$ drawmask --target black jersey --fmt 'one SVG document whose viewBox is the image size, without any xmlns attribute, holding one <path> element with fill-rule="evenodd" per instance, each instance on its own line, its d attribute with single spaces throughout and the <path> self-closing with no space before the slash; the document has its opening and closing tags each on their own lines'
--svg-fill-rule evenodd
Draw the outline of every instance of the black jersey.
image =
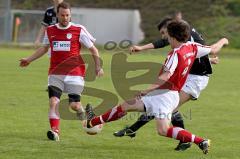
<svg viewBox="0 0 240 159">
<path fill-rule="evenodd" d="M 47 26 L 53 25 L 57 23 L 58 21 L 57 20 L 56 13 L 54 9 L 54 7 L 49 7 L 51 8 L 48 8 L 45 12 L 43 21 L 41 23 L 42 25 Z"/>
<path fill-rule="evenodd" d="M 190 73 L 190 74 L 199 75 L 207 75 L 212 74 L 212 70 L 211 63 L 210 63 L 208 55 L 207 55 L 200 58 L 196 58 L 191 68 Z M 193 41 L 199 43 L 203 45 L 205 44 L 205 42 L 200 34 L 193 28 L 191 30 L 191 38 L 190 36 L 189 41 Z M 160 39 L 162 40 L 158 40 L 152 43 L 153 44 L 155 49 L 160 48 L 162 48 L 168 45 L 170 45 L 169 44 L 168 40 L 164 39 Z"/>
</svg>

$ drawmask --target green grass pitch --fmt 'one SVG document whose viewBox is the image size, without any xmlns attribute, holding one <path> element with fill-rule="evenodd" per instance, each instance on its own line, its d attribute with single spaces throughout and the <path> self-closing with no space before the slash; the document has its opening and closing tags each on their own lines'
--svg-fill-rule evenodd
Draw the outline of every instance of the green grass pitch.
<svg viewBox="0 0 240 159">
<path fill-rule="evenodd" d="M 153 121 L 140 130 L 135 138 L 131 139 L 127 137 L 120 138 L 116 138 L 112 135 L 114 131 L 118 130 L 128 124 L 136 120 L 128 117 L 118 121 L 105 125 L 102 132 L 98 135 L 92 136 L 87 135 L 83 130 L 79 121 L 73 120 L 61 120 L 61 131 L 60 142 L 52 142 L 47 139 L 46 133 L 49 128 L 48 117 L 48 98 L 46 90 L 47 82 L 48 58 L 45 56 L 39 60 L 33 63 L 27 68 L 22 68 L 18 67 L 20 58 L 31 54 L 33 50 L 29 50 L 8 48 L 0 48 L 0 68 L 1 72 L 0 81 L 1 88 L 0 95 L 0 158 L 5 159 L 10 158 L 14 159 L 19 158 L 40 158 L 44 159 L 48 158 L 91 159 L 101 158 L 116 159 L 139 158 L 154 159 L 152 158 L 171 159 L 239 159 L 240 141 L 239 133 L 240 129 L 239 123 L 240 123 L 239 111 L 240 105 L 240 57 L 239 50 L 229 49 L 225 49 L 221 52 L 220 59 L 220 64 L 214 66 L 214 73 L 211 77 L 207 89 L 203 91 L 199 100 L 190 102 L 186 104 L 181 108 L 181 112 L 185 115 L 185 124 L 187 129 L 198 135 L 212 139 L 212 146 L 208 155 L 203 155 L 197 146 L 193 145 L 192 148 L 184 152 L 176 152 L 173 150 L 178 142 L 171 139 L 158 136 L 155 129 L 155 122 Z M 105 76 L 93 82 L 87 82 L 86 86 L 104 89 L 116 93 L 111 80 L 110 64 L 115 51 L 109 52 L 100 50 L 104 64 Z M 160 55 L 161 51 L 166 53 L 166 50 L 156 50 L 129 57 L 130 61 L 152 61 L 162 63 L 166 54 Z M 83 96 L 82 101 L 84 105 L 89 102 L 95 105 L 100 101 L 98 99 L 87 96 Z M 119 99 L 120 103 L 123 100 Z"/>
</svg>

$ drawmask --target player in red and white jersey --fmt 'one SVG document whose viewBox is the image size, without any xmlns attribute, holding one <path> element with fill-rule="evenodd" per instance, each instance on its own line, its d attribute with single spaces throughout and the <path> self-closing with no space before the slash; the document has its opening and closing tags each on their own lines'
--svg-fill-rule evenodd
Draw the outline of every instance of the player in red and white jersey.
<svg viewBox="0 0 240 159">
<path fill-rule="evenodd" d="M 173 112 L 171 122 L 173 126 L 180 127 L 185 129 L 183 118 L 182 114 L 178 110 L 180 106 L 187 102 L 191 100 L 197 100 L 201 93 L 207 86 L 209 78 L 212 73 L 212 67 L 210 63 L 215 64 L 219 63 L 217 57 L 213 58 L 209 58 L 209 54 L 200 58 L 196 58 L 191 69 L 186 81 L 179 94 L 180 99 L 179 104 L 177 109 Z M 158 29 L 160 33 L 162 39 L 156 41 L 143 46 L 139 46 L 135 45 L 130 48 L 130 54 L 136 54 L 144 50 L 162 48 L 170 44 L 167 39 L 167 25 L 174 18 L 165 17 L 158 25 Z M 114 136 L 118 137 L 127 136 L 131 137 L 131 138 L 136 136 L 138 130 L 142 127 L 147 123 L 154 119 L 154 116 L 149 116 L 148 117 L 146 113 L 142 113 L 138 119 L 133 124 L 122 129 L 118 131 L 114 132 Z M 206 43 L 202 38 L 201 34 L 200 34 L 192 27 L 190 33 L 191 35 L 188 41 L 196 42 L 203 45 Z M 174 150 L 179 151 L 184 151 L 191 147 L 191 143 L 185 143 L 179 142 L 177 146 Z M 181 12 L 177 12 L 174 17 L 177 20 L 181 20 Z"/>
<path fill-rule="evenodd" d="M 85 65 L 83 60 L 81 56 L 81 49 L 82 45 L 88 48 L 93 56 L 95 63 L 96 76 L 103 76 L 103 71 L 100 65 L 100 59 L 98 51 L 94 44 L 95 39 L 92 36 L 83 26 L 74 24 L 70 22 L 71 18 L 70 5 L 67 3 L 63 2 L 58 5 L 57 9 L 57 13 L 58 23 L 47 28 L 43 42 L 43 46 L 36 50 L 36 52 L 30 56 L 26 58 L 22 58 L 20 61 L 20 67 L 27 67 L 30 63 L 44 55 L 50 47 L 51 53 L 50 66 L 49 70 L 48 83 L 48 90 L 50 107 L 49 112 L 49 120 L 51 129 L 47 133 L 48 139 L 58 141 L 59 139 L 59 131 L 60 119 L 59 108 L 60 98 L 63 92 L 67 93 L 69 98 L 69 104 L 72 109 L 77 112 L 77 114 L 81 119 L 84 114 L 84 110 L 80 102 L 80 98 L 84 87 Z"/>
<path fill-rule="evenodd" d="M 48 27 L 47 30 L 43 43 L 45 45 L 50 45 L 51 51 L 52 56 L 50 62 L 49 75 L 63 75 L 80 76 L 84 77 L 85 75 L 85 65 L 83 60 L 81 57 L 81 45 L 83 44 L 88 48 L 89 48 L 93 47 L 93 43 L 95 40 L 92 36 L 86 29 L 84 26 L 74 24 L 74 23 L 70 22 L 66 27 L 61 27 L 59 23 L 55 25 Z"/>
<path fill-rule="evenodd" d="M 193 63 L 195 59 L 201 57 L 204 53 L 205 55 L 207 54 L 211 51 L 211 47 L 207 46 L 204 46 L 197 43 L 192 42 L 188 42 L 183 44 L 169 53 L 165 62 L 164 66 L 160 72 L 160 74 L 161 74 L 167 70 L 163 70 L 167 68 L 168 68 L 170 73 L 171 73 L 171 77 L 159 88 L 163 89 L 167 89 L 177 91 L 179 92 L 182 88 L 185 83 L 188 74 Z M 178 67 L 175 66 L 179 65 L 178 66 Z"/>
<path fill-rule="evenodd" d="M 155 117 L 158 134 L 166 137 L 173 138 L 179 140 L 183 142 L 192 142 L 198 145 L 205 155 L 208 151 L 210 144 L 210 140 L 199 137 L 194 135 L 188 131 L 179 127 L 174 127 L 170 126 L 171 116 L 174 109 L 178 106 L 179 100 L 179 92 L 183 86 L 189 73 L 191 67 L 196 57 L 200 57 L 206 55 L 210 53 L 217 54 L 223 46 L 223 45 L 228 44 L 228 40 L 224 38 L 219 41 L 215 44 L 210 47 L 206 47 L 195 43 L 186 43 L 190 35 L 190 29 L 189 25 L 185 22 L 181 21 L 173 21 L 169 23 L 167 28 L 168 36 L 168 40 L 173 50 L 169 53 L 166 61 L 161 70 L 156 83 L 152 85 L 147 89 L 143 91 L 135 98 L 127 101 L 111 109 L 105 113 L 99 116 L 95 116 L 93 112 L 91 107 L 87 107 L 86 111 L 88 119 L 87 122 L 87 127 L 90 128 L 94 126 L 108 122 L 114 121 L 119 119 L 127 114 L 127 112 L 133 111 L 144 112 Z"/>
</svg>

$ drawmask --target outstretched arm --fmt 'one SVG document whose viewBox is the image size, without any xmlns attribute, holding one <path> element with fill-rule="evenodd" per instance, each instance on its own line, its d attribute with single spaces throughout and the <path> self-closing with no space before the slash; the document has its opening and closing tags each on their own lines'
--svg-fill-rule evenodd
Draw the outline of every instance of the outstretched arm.
<svg viewBox="0 0 240 159">
<path fill-rule="evenodd" d="M 164 71 L 158 78 L 158 80 L 147 89 L 143 91 L 142 90 L 140 95 L 143 96 L 152 91 L 157 89 L 161 86 L 166 83 L 171 76 L 171 73 L 168 71 Z"/>
<path fill-rule="evenodd" d="M 20 62 L 20 67 L 25 67 L 29 65 L 30 63 L 44 55 L 48 50 L 49 46 L 45 45 L 47 46 L 43 46 L 39 48 L 30 56 L 26 58 L 23 58 L 19 60 Z"/>
<path fill-rule="evenodd" d="M 141 46 L 135 45 L 131 47 L 130 48 L 130 54 L 131 54 L 142 51 L 150 49 L 154 49 L 154 45 L 151 43 Z"/>
<path fill-rule="evenodd" d="M 164 39 L 160 39 L 160 40 L 155 41 L 152 43 L 147 44 L 142 46 L 135 45 L 131 47 L 130 48 L 130 52 L 131 54 L 142 51 L 151 49 L 155 49 L 162 48 L 168 45 L 169 45 L 168 40 Z"/>
<path fill-rule="evenodd" d="M 208 54 L 213 54 L 211 55 L 217 56 L 218 53 L 224 45 L 228 45 L 229 41 L 228 43 L 228 39 L 224 38 L 221 39 L 217 42 L 214 44 L 210 46 L 197 45 L 198 48 L 197 55 L 196 57 L 199 58 Z"/>
<path fill-rule="evenodd" d="M 211 54 L 216 55 L 221 49 L 224 45 L 228 45 L 229 43 L 228 39 L 224 38 L 221 39 L 217 42 L 215 44 L 211 45 Z"/>
</svg>

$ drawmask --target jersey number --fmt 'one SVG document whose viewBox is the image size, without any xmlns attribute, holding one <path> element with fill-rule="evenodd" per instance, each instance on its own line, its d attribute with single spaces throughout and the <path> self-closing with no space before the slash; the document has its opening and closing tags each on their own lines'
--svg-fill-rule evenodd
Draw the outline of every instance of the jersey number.
<svg viewBox="0 0 240 159">
<path fill-rule="evenodd" d="M 188 64 L 184 70 L 182 74 L 182 76 L 185 76 L 187 73 L 189 69 L 191 63 L 191 59 L 188 59 Z"/>
</svg>

